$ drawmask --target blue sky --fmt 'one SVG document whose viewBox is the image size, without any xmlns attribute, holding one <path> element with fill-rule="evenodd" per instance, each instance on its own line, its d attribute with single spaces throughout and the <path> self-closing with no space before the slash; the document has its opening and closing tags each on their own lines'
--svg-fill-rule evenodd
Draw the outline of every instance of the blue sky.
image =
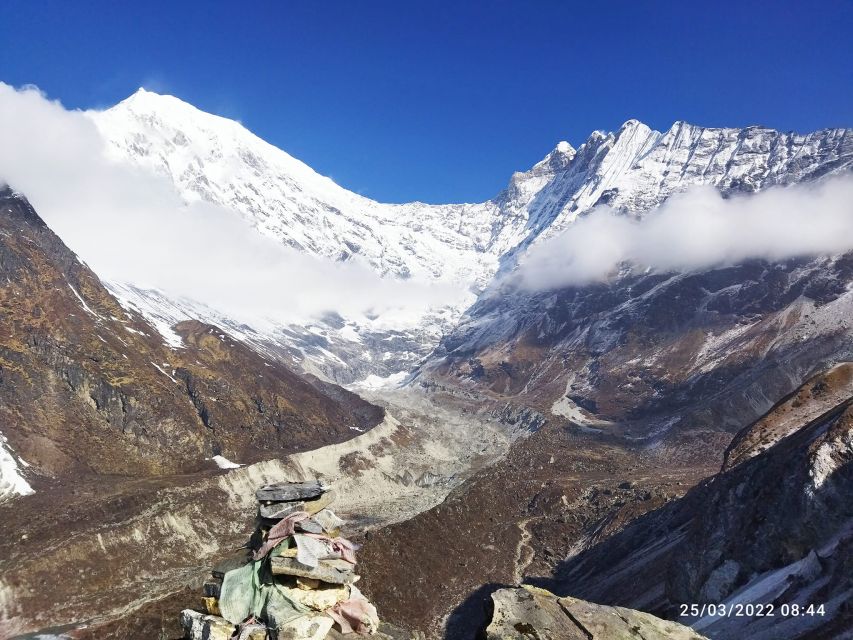
<svg viewBox="0 0 853 640">
<path fill-rule="evenodd" d="M 527 169 L 563 138 L 578 146 L 593 129 L 613 129 L 633 116 L 660 130 L 679 119 L 709 126 L 768 125 L 779 129 L 804 131 L 833 126 L 853 126 L 853 2 L 554 2 L 543 0 L 532 2 L 307 2 L 161 2 L 5 0 L 0 7 L 0 79 L 13 85 L 34 84 L 69 107 L 104 107 L 121 100 L 140 86 L 179 97 L 209 111 L 241 120 L 250 129 L 348 188 L 383 201 L 457 202 L 486 200 L 504 187 L 512 171 Z"/>
</svg>

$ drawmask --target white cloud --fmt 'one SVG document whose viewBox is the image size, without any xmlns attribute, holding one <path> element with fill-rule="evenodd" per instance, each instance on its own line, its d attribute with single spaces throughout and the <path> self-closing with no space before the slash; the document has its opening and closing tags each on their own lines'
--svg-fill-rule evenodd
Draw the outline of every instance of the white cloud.
<svg viewBox="0 0 853 640">
<path fill-rule="evenodd" d="M 60 103 L 46 99 L 35 87 L 18 90 L 0 82 L 0 179 L 25 195 L 51 228 L 103 278 L 164 290 L 172 295 L 194 298 L 237 318 L 265 317 L 292 321 L 332 310 L 348 316 L 385 314 L 402 317 L 417 316 L 431 307 L 458 301 L 464 292 L 446 285 L 384 279 L 363 262 L 338 263 L 306 255 L 259 234 L 233 212 L 207 203 L 184 204 L 168 180 L 130 165 L 109 159 L 104 142 L 92 121 L 83 112 L 66 110 Z"/>
<path fill-rule="evenodd" d="M 660 207 L 638 220 L 617 213 L 606 207 L 598 207 L 558 235 L 531 247 L 521 261 L 519 268 L 509 278 L 511 283 L 527 290 L 544 290 L 605 280 L 611 277 L 626 263 L 658 271 L 688 271 L 735 263 L 754 258 L 777 260 L 793 257 L 843 253 L 853 249 L 853 176 L 846 174 L 810 184 L 771 188 L 753 195 L 741 195 L 725 198 L 713 187 L 697 187 L 671 197 Z"/>
</svg>

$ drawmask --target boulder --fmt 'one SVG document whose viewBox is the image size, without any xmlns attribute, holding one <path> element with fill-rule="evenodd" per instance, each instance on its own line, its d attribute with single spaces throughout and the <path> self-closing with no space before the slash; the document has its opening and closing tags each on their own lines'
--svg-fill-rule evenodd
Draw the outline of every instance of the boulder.
<svg viewBox="0 0 853 640">
<path fill-rule="evenodd" d="M 205 614 L 189 609 L 181 611 L 180 621 L 185 633 L 185 640 L 229 640 L 235 631 L 235 626 L 218 616 Z"/>
<path fill-rule="evenodd" d="M 494 611 L 491 622 L 485 631 L 487 640 L 587 640 L 682 640 L 708 640 L 688 627 L 631 609 L 599 605 L 569 597 L 560 598 L 545 590 L 525 585 L 521 587 L 497 590 L 492 596 Z"/>
</svg>

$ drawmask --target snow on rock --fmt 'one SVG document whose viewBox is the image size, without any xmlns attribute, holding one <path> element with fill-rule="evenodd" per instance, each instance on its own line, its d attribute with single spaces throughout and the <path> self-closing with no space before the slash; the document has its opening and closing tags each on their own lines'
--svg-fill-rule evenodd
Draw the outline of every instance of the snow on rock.
<svg viewBox="0 0 853 640">
<path fill-rule="evenodd" d="M 140 289 L 129 284 L 106 283 L 108 289 L 125 308 L 134 310 L 144 316 L 147 321 L 155 328 L 169 347 L 173 349 L 179 349 L 185 346 L 182 339 L 172 328 L 176 323 L 200 317 L 197 313 L 189 314 L 177 303 L 154 291 Z"/>
<path fill-rule="evenodd" d="M 235 469 L 244 466 L 243 464 L 235 463 L 220 455 L 216 455 L 211 458 L 216 464 L 220 469 Z"/>
<path fill-rule="evenodd" d="M 6 437 L 0 432 L 0 502 L 5 501 L 17 495 L 29 495 L 35 492 L 21 473 L 20 468 L 28 466 L 26 462 L 16 457 L 8 445 Z"/>
<path fill-rule="evenodd" d="M 296 350 L 302 367 L 329 378 L 348 383 L 374 374 L 382 379 L 403 368 L 410 369 L 432 350 L 501 269 L 512 269 L 527 247 L 557 233 L 593 207 L 604 204 L 639 216 L 692 185 L 712 185 L 726 193 L 752 192 L 771 186 L 813 179 L 853 167 L 853 129 L 829 129 L 805 135 L 762 128 L 705 128 L 677 121 L 666 133 L 630 119 L 616 132 L 595 131 L 577 149 L 563 141 L 528 171 L 513 174 L 506 189 L 487 202 L 468 204 L 380 203 L 350 192 L 283 151 L 263 141 L 235 121 L 205 113 L 179 99 L 141 90 L 107 111 L 88 113 L 104 137 L 111 155 L 168 177 L 186 202 L 204 200 L 236 212 L 260 232 L 307 254 L 342 261 L 359 258 L 385 277 L 461 285 L 470 293 L 464 301 L 413 319 L 389 318 L 325 323 L 321 336 L 309 335 L 308 327 L 285 326 L 267 318 L 239 320 L 220 317 L 218 324 L 241 333 L 245 340 L 264 349 Z M 178 320 L 201 315 L 208 321 L 218 314 L 203 303 L 167 300 L 162 294 L 113 282 L 110 287 L 120 300 L 145 314 L 172 347 L 182 346 L 170 327 Z M 383 339 L 400 335 L 390 346 Z M 385 358 L 390 350 L 400 357 Z"/>
<path fill-rule="evenodd" d="M 381 377 L 374 374 L 370 374 L 365 378 L 352 384 L 352 388 L 357 389 L 361 388 L 364 389 L 376 390 L 386 388 L 396 388 L 402 385 L 409 374 L 405 371 L 401 371 L 384 377 Z"/>
</svg>

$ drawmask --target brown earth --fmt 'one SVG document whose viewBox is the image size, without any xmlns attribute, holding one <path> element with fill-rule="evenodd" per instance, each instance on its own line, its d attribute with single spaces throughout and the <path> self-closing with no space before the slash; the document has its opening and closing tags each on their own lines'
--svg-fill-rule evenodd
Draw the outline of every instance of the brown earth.
<svg viewBox="0 0 853 640">
<path fill-rule="evenodd" d="M 0 425 L 13 451 L 29 463 L 35 486 L 74 474 L 96 473 L 130 475 L 181 473 L 212 466 L 204 460 L 219 453 L 242 463 L 349 439 L 356 433 L 351 427 L 366 429 L 381 421 L 382 410 L 341 389 L 298 376 L 277 361 L 268 360 L 209 325 L 187 321 L 176 328 L 183 338 L 184 348 L 170 349 L 157 332 L 139 316 L 125 311 L 89 268 L 80 262 L 22 198 L 7 191 L 0 195 L 0 340 Z"/>
<path fill-rule="evenodd" d="M 478 300 L 420 369 L 417 380 L 427 387 L 465 389 L 549 413 L 555 403 L 568 401 L 605 423 L 611 432 L 636 437 L 670 433 L 716 430 L 735 434 L 810 377 L 841 360 L 853 359 L 853 338 L 849 290 L 853 283 L 853 253 L 830 258 L 794 259 L 776 263 L 758 260 L 696 273 L 631 273 L 607 282 L 532 293 L 506 285 Z"/>
<path fill-rule="evenodd" d="M 626 522 L 675 498 L 715 468 L 711 467 L 670 465 L 659 453 L 629 449 L 605 437 L 588 435 L 554 422 L 515 444 L 505 460 L 483 471 L 450 495 L 442 504 L 410 520 L 369 534 L 360 557 L 365 591 L 390 622 L 427 632 L 430 638 L 445 634 L 449 638 L 471 638 L 484 626 L 489 595 L 498 588 L 551 574 L 552 568 L 580 543 L 591 544 L 622 528 Z"/>
</svg>

